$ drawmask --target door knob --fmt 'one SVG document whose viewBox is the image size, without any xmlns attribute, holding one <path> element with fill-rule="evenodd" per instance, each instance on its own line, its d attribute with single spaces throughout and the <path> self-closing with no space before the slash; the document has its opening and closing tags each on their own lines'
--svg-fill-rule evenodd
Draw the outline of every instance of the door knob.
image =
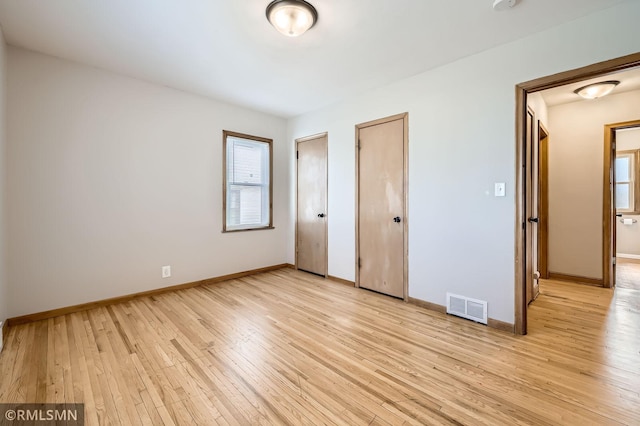
<svg viewBox="0 0 640 426">
<path fill-rule="evenodd" d="M 528 218 L 528 222 L 531 223 L 538 223 L 539 221 L 539 219 L 537 218 Z"/>
<path fill-rule="evenodd" d="M 393 220 L 395 223 L 399 223 L 401 222 L 401 218 L 397 216 L 398 217 L 394 217 Z"/>
<path fill-rule="evenodd" d="M 321 213 L 317 215 L 319 218 L 324 218 L 325 216 L 325 214 L 323 213 Z"/>
</svg>

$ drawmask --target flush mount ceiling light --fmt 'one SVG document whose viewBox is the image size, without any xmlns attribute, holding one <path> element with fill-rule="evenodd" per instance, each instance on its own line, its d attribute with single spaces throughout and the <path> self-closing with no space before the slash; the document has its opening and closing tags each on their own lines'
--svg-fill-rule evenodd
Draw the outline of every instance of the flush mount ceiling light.
<svg viewBox="0 0 640 426">
<path fill-rule="evenodd" d="M 497 11 L 500 11 L 507 10 L 515 6 L 516 2 L 516 0 L 495 0 L 493 4 L 493 9 Z"/>
<path fill-rule="evenodd" d="M 582 87 L 573 92 L 585 99 L 594 99 L 602 97 L 608 95 L 621 81 L 612 80 L 610 81 L 605 81 L 592 84 Z"/>
<path fill-rule="evenodd" d="M 312 5 L 305 1 L 301 0 L 274 0 L 266 7 L 266 16 L 269 22 L 281 33 L 287 36 L 296 37 L 301 35 L 314 26 L 318 18 L 317 11 Z"/>
</svg>

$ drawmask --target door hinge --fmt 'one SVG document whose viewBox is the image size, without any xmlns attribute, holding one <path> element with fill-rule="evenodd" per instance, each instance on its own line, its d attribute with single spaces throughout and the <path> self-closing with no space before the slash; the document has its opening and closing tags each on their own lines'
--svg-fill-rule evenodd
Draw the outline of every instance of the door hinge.
<svg viewBox="0 0 640 426">
<path fill-rule="evenodd" d="M 357 145 L 356 145 L 358 149 L 361 149 L 361 142 L 362 141 L 358 140 Z"/>
<path fill-rule="evenodd" d="M 612 264 L 615 265 L 616 265 L 616 257 L 613 257 L 612 260 Z"/>
<path fill-rule="evenodd" d="M 299 151 L 296 151 L 296 159 L 299 159 Z"/>
<path fill-rule="evenodd" d="M 614 141 L 612 144 L 612 149 L 615 150 L 616 148 L 616 144 Z"/>
<path fill-rule="evenodd" d="M 361 258 L 358 258 L 358 268 L 361 268 Z"/>
</svg>

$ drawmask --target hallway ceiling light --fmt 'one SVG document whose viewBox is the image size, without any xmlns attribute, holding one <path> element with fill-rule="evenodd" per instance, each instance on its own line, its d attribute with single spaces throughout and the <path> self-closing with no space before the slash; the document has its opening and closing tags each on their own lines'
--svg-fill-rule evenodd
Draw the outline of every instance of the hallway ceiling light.
<svg viewBox="0 0 640 426">
<path fill-rule="evenodd" d="M 495 0 L 493 4 L 493 9 L 496 11 L 500 11 L 507 10 L 515 6 L 516 2 L 516 0 Z"/>
<path fill-rule="evenodd" d="M 605 81 L 592 84 L 582 87 L 573 92 L 585 99 L 594 99 L 602 97 L 608 95 L 621 81 L 612 80 L 610 81 Z"/>
<path fill-rule="evenodd" d="M 274 0 L 266 7 L 266 15 L 269 22 L 281 33 L 287 36 L 296 37 L 301 35 L 314 26 L 318 18 L 317 10 L 310 4 L 303 0 Z"/>
</svg>

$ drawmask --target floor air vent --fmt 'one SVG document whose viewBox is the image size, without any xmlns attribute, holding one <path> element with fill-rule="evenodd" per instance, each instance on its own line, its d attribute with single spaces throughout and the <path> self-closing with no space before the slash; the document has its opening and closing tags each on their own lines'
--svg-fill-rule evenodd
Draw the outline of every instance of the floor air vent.
<svg viewBox="0 0 640 426">
<path fill-rule="evenodd" d="M 447 293 L 447 313 L 485 324 L 487 324 L 487 302 L 474 299 L 449 293 Z"/>
</svg>

